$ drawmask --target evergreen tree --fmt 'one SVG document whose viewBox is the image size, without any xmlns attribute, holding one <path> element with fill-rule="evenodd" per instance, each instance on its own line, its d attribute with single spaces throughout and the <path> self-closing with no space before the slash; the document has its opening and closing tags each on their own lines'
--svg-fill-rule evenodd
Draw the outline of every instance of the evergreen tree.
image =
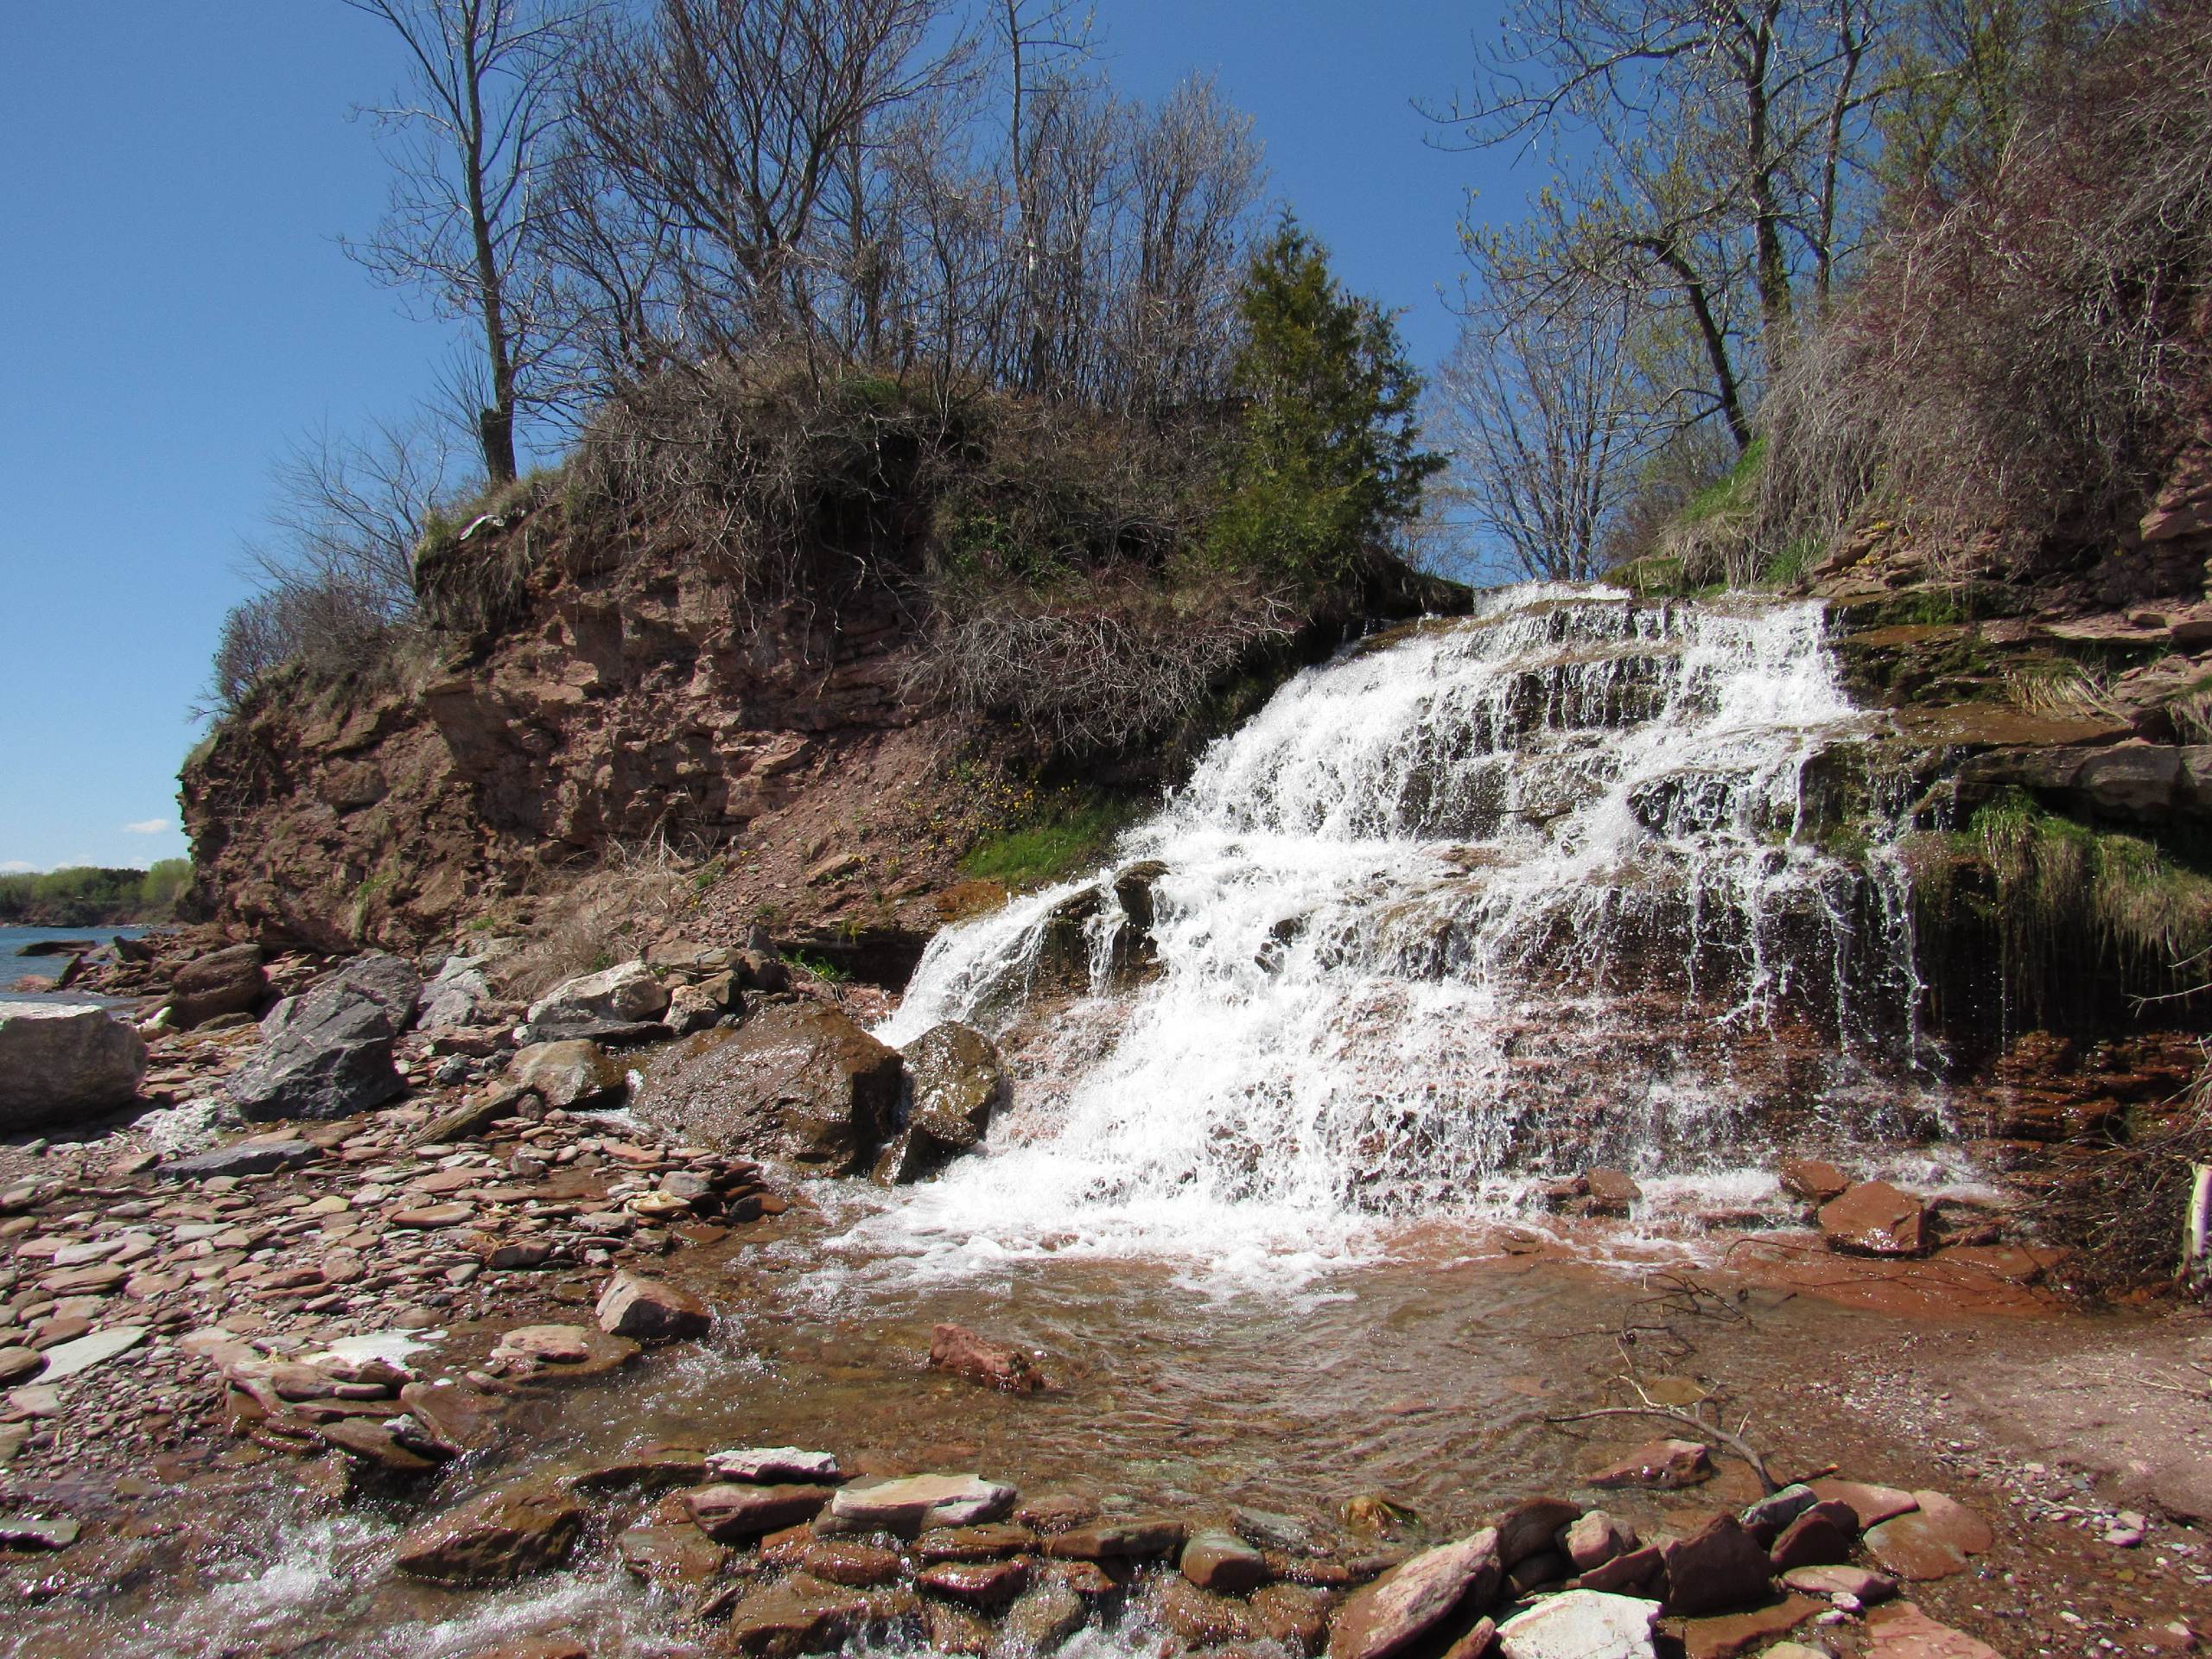
<svg viewBox="0 0 2212 1659">
<path fill-rule="evenodd" d="M 1420 448 L 1414 413 L 1421 381 L 1405 357 L 1392 316 L 1370 300 L 1347 294 L 1329 270 L 1326 251 L 1287 215 L 1251 265 L 1239 303 L 1246 339 L 1236 363 L 1233 382 L 1244 404 L 1241 442 L 1230 469 L 1229 497 L 1211 526 L 1210 551 L 1220 564 L 1314 588 L 1338 585 L 1355 575 L 1364 555 L 1418 512 L 1424 480 L 1444 463 Z"/>
</svg>

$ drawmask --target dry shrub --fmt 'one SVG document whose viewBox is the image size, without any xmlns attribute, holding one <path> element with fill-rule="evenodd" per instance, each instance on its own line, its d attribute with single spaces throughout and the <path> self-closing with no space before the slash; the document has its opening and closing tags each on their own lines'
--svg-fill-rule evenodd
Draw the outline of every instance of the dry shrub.
<svg viewBox="0 0 2212 1659">
<path fill-rule="evenodd" d="M 531 1001 L 567 980 L 637 957 L 692 900 L 685 865 L 661 839 L 638 846 L 613 845 L 598 868 L 543 901 L 526 943 L 493 966 L 501 992 L 519 1000 Z"/>
<path fill-rule="evenodd" d="M 2160 1109 L 2132 1110 L 2128 1138 L 2111 1147 L 2068 1148 L 2059 1154 L 2045 1180 L 2031 1190 L 2023 1211 L 2040 1236 L 2074 1252 L 2069 1280 L 2082 1290 L 2102 1293 L 2171 1280 L 2179 1267 L 2183 1224 L 2196 1166 L 2212 1162 L 2212 1071 L 2203 1072 L 2184 1098 Z"/>
<path fill-rule="evenodd" d="M 1846 309 L 1799 345 L 1780 368 L 1761 411 L 1770 448 L 1762 486 L 1761 537 L 1774 549 L 1810 534 L 1827 541 L 1872 506 L 1962 559 L 1982 531 L 2010 557 L 2106 536 L 2136 516 L 2202 386 L 2207 358 L 2201 299 L 2212 270 L 2212 10 L 2178 4 L 2158 8 L 2115 35 L 2026 116 L 1985 187 L 1957 200 L 1905 205 Z"/>
<path fill-rule="evenodd" d="M 1195 712 L 1217 684 L 1265 645 L 1289 639 L 1305 622 L 1307 613 L 1290 598 L 1230 581 L 1176 588 L 1103 574 L 1039 592 L 998 583 L 944 584 L 933 596 L 933 617 L 908 691 L 942 698 L 963 711 L 1013 717 L 1062 755 L 1112 752 L 1164 730 Z"/>
</svg>

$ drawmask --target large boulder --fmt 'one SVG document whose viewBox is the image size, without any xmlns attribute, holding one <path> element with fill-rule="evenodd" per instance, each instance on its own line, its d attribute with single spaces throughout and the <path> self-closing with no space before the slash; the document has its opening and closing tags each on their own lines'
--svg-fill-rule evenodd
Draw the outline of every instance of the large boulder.
<svg viewBox="0 0 2212 1659">
<path fill-rule="evenodd" d="M 670 1004 L 670 992 L 642 960 L 632 960 L 599 972 L 565 981 L 528 1006 L 526 1030 L 531 1041 L 586 1039 L 621 1041 L 636 1039 L 639 1027 L 657 1025 Z"/>
<path fill-rule="evenodd" d="M 0 1004 L 0 1132 L 31 1128 L 120 1109 L 134 1100 L 148 1065 L 145 1042 L 137 1032 L 99 1006 L 86 1004 Z"/>
<path fill-rule="evenodd" d="M 412 969 L 395 957 L 372 952 L 356 959 L 300 995 L 282 1000 L 262 1022 L 263 1046 L 225 1083 L 227 1095 L 242 1116 L 252 1121 L 340 1118 L 375 1108 L 403 1093 L 405 1087 L 393 1063 L 393 1041 L 413 1015 L 421 982 Z"/>
<path fill-rule="evenodd" d="M 417 1001 L 416 1024 L 424 1031 L 438 1031 L 476 1024 L 481 1007 L 493 1000 L 493 990 L 481 968 L 482 957 L 448 957 L 434 979 L 423 987 Z"/>
<path fill-rule="evenodd" d="M 1011 1086 L 1000 1054 L 989 1038 L 969 1027 L 948 1021 L 931 1027 L 901 1052 L 910 1084 L 908 1114 L 903 1128 L 880 1154 L 873 1175 L 887 1185 L 922 1179 L 982 1142 L 995 1114 L 1011 1102 Z"/>
<path fill-rule="evenodd" d="M 550 1108 L 586 1109 L 620 1103 L 627 1086 L 627 1070 L 595 1044 L 585 1039 L 535 1044 L 519 1050 L 509 1064 L 507 1077 L 517 1089 L 536 1091 Z"/>
<path fill-rule="evenodd" d="M 677 1045 L 649 1074 L 634 1105 L 642 1119 L 673 1132 L 688 1143 L 750 1157 L 772 1157 L 842 1175 L 867 1167 L 891 1128 L 902 1078 L 900 1058 L 833 1007 L 796 998 L 766 1002 L 739 1028 L 702 1033 Z"/>
<path fill-rule="evenodd" d="M 180 968 L 172 978 L 168 1004 L 172 1021 L 179 1029 L 190 1029 L 224 1014 L 255 1012 L 267 996 L 270 987 L 260 946 L 249 943 L 224 948 L 194 958 Z"/>
</svg>

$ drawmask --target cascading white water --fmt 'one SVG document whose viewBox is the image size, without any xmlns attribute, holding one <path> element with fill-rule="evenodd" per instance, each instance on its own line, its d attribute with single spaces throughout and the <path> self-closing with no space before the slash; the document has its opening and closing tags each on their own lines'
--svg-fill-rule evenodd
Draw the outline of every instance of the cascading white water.
<svg viewBox="0 0 2212 1659">
<path fill-rule="evenodd" d="M 1189 785 L 1095 877 L 1027 897 L 935 940 L 882 1037 L 895 1046 L 950 1018 L 1000 1033 L 1020 1058 L 1022 1099 L 988 1147 L 904 1205 L 899 1227 L 974 1249 L 1196 1248 L 1211 1255 L 1334 1235 L 1331 1223 L 1507 1198 L 1530 1178 L 1612 1162 L 1658 1179 L 1740 1166 L 1779 1124 L 1834 1136 L 1877 1108 L 1912 1057 L 1916 989 L 1898 883 L 1878 847 L 1847 860 L 1821 849 L 1808 804 L 1874 727 L 1842 692 L 1814 603 L 1649 604 L 1604 588 L 1510 589 L 1471 620 L 1425 624 L 1297 677 L 1245 728 L 1213 746 Z"/>
</svg>

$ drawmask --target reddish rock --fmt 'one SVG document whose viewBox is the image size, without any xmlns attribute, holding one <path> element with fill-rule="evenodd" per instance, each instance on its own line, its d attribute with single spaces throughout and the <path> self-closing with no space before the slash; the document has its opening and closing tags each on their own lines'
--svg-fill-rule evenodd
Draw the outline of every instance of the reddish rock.
<svg viewBox="0 0 2212 1659">
<path fill-rule="evenodd" d="M 1681 1620 L 1674 1629 L 1683 1645 L 1685 1659 L 1733 1659 L 1760 1649 L 1828 1610 L 1826 1602 L 1792 1594 L 1772 1605 L 1735 1613 Z"/>
<path fill-rule="evenodd" d="M 846 1539 L 819 1539 L 802 1527 L 794 1527 L 785 1542 L 773 1548 L 764 1543 L 760 1557 L 764 1562 L 796 1567 L 825 1582 L 854 1588 L 872 1588 L 894 1584 L 905 1575 L 905 1563 L 897 1552 Z"/>
<path fill-rule="evenodd" d="M 1776 1539 L 1769 1554 L 1771 1565 L 1777 1573 L 1795 1568 L 1840 1563 L 1848 1560 L 1859 1531 L 1855 1514 L 1849 1505 L 1835 1499 L 1815 1503 L 1789 1523 Z"/>
<path fill-rule="evenodd" d="M 863 1593 L 823 1585 L 803 1575 L 790 1581 L 747 1594 L 734 1610 L 724 1637 L 732 1650 L 760 1659 L 791 1659 L 798 1654 L 830 1652 L 868 1621 L 872 1606 Z"/>
<path fill-rule="evenodd" d="M 938 1529 L 920 1534 L 915 1543 L 916 1557 L 924 1563 L 987 1560 L 1029 1552 L 1038 1548 L 1039 1535 L 1028 1527 L 1003 1522 Z"/>
<path fill-rule="evenodd" d="M 1583 1514 L 1562 1529 L 1560 1544 L 1577 1573 L 1586 1573 L 1637 1546 L 1639 1540 L 1634 1529 L 1599 1510 Z"/>
<path fill-rule="evenodd" d="M 976 1474 L 931 1473 L 846 1486 L 837 1491 L 830 1507 L 835 1522 L 849 1530 L 884 1529 L 908 1537 L 933 1528 L 965 1526 L 996 1521 L 1011 1509 L 1018 1494 L 1014 1487 L 984 1480 Z"/>
<path fill-rule="evenodd" d="M 1004 1392 L 1033 1393 L 1043 1389 L 1046 1381 L 1023 1351 L 953 1324 L 938 1324 L 933 1329 L 927 1365 Z"/>
<path fill-rule="evenodd" d="M 1894 1516 L 1910 1512 L 1919 1506 L 1912 1492 L 1889 1487 L 1826 1477 L 1809 1483 L 1817 1497 L 1823 1502 L 1835 1501 L 1847 1504 L 1856 1516 L 1858 1526 L 1862 1532 Z"/>
<path fill-rule="evenodd" d="M 1948 1577 L 1966 1570 L 1970 1556 L 1985 1552 L 1993 1541 L 1992 1531 L 1980 1517 L 1942 1494 L 1929 1491 L 1913 1494 L 1920 1507 L 1881 1522 L 1867 1530 L 1865 1541 L 1868 1554 L 1886 1571 L 1909 1581 L 1925 1581 Z"/>
<path fill-rule="evenodd" d="M 1423 1552 L 1354 1595 L 1335 1618 L 1329 1645 L 1330 1659 L 1386 1659 L 1410 1646 L 1462 1607 L 1486 1611 L 1503 1578 L 1495 1530 L 1485 1529 L 1467 1539 Z"/>
<path fill-rule="evenodd" d="M 1587 1172 L 1583 1179 L 1592 1214 L 1626 1217 L 1643 1196 L 1639 1185 L 1624 1172 L 1609 1168 L 1597 1168 Z"/>
<path fill-rule="evenodd" d="M 706 1538 L 694 1525 L 661 1523 L 632 1526 L 615 1537 L 615 1548 L 625 1567 L 634 1575 L 652 1584 L 677 1588 L 697 1588 L 716 1578 L 730 1558 L 731 1550 Z"/>
<path fill-rule="evenodd" d="M 1852 1185 L 1849 1177 L 1832 1163 L 1815 1160 L 1797 1160 L 1783 1163 L 1779 1171 L 1779 1181 L 1784 1191 L 1815 1205 L 1822 1205 L 1842 1195 Z"/>
<path fill-rule="evenodd" d="M 1709 1480 L 1714 1472 L 1708 1448 L 1700 1442 L 1663 1438 L 1639 1446 L 1618 1461 L 1591 1475 L 1588 1484 L 1601 1488 L 1638 1486 L 1679 1489 Z"/>
<path fill-rule="evenodd" d="M 1254 1591 L 1249 1603 L 1261 1635 L 1299 1656 L 1318 1654 L 1327 1635 L 1330 1599 L 1325 1592 L 1298 1585 L 1275 1583 Z"/>
<path fill-rule="evenodd" d="M 626 1271 L 618 1273 L 607 1284 L 597 1301 L 594 1313 L 601 1330 L 612 1335 L 645 1341 L 703 1337 L 711 1326 L 712 1316 L 707 1306 L 697 1298 L 673 1285 Z"/>
<path fill-rule="evenodd" d="M 1911 1603 L 1901 1602 L 1874 1609 L 1868 1616 L 1866 1659 L 2004 1659 L 1998 1650 L 1970 1636 L 1934 1621 Z"/>
<path fill-rule="evenodd" d="M 1580 1586 L 1606 1593 L 1621 1593 L 1649 1586 L 1664 1569 L 1660 1546 L 1648 1545 L 1624 1553 L 1580 1574 Z"/>
<path fill-rule="evenodd" d="M 1029 1562 L 1017 1558 L 991 1560 L 944 1562 L 924 1569 L 915 1577 L 918 1586 L 968 1606 L 992 1611 L 1009 1604 L 1027 1588 L 1033 1573 Z"/>
<path fill-rule="evenodd" d="M 255 1012 L 270 989 L 259 945 L 250 943 L 229 947 L 199 957 L 179 968 L 172 976 L 168 1005 L 173 1022 L 180 1029 L 188 1029 L 226 1014 Z"/>
<path fill-rule="evenodd" d="M 1668 1542 L 1660 1549 L 1667 1576 L 1669 1612 L 1686 1618 L 1729 1610 L 1764 1600 L 1770 1592 L 1770 1569 L 1768 1554 L 1733 1515 L 1717 1516 L 1689 1536 Z"/>
<path fill-rule="evenodd" d="M 563 1564 L 572 1552 L 583 1527 L 586 1512 L 571 1498 L 555 1489 L 539 1488 L 500 1488 L 412 1530 L 401 1541 L 395 1565 L 405 1573 L 444 1583 L 469 1584 L 510 1580 Z"/>
<path fill-rule="evenodd" d="M 729 1542 L 755 1537 L 810 1520 L 832 1500 L 832 1490 L 823 1486 L 720 1484 L 697 1488 L 683 1495 L 696 1523 L 716 1541 Z"/>
<path fill-rule="evenodd" d="M 1045 1541 L 1046 1554 L 1057 1558 L 1092 1561 L 1146 1559 L 1178 1552 L 1185 1542 L 1185 1527 L 1180 1521 L 1162 1517 L 1147 1517 L 1122 1521 L 1102 1522 L 1056 1535 Z"/>
<path fill-rule="evenodd" d="M 1933 1244 L 1922 1201 L 1885 1182 L 1874 1181 L 1858 1184 L 1821 1206 L 1819 1224 L 1827 1247 L 1841 1253 L 1877 1256 L 1918 1256 Z"/>
<path fill-rule="evenodd" d="M 1227 1597 L 1209 1592 L 1179 1576 L 1159 1580 L 1150 1596 L 1152 1614 L 1163 1627 L 1193 1647 L 1214 1647 L 1223 1643 L 1250 1642 L 1258 1635 L 1255 1622 L 1243 1605 Z"/>
<path fill-rule="evenodd" d="M 1205 1530 L 1192 1536 L 1183 1548 L 1179 1565 L 1183 1575 L 1203 1590 L 1226 1593 L 1243 1593 L 1266 1582 L 1270 1575 L 1262 1553 L 1234 1534 L 1221 1530 Z"/>
</svg>

